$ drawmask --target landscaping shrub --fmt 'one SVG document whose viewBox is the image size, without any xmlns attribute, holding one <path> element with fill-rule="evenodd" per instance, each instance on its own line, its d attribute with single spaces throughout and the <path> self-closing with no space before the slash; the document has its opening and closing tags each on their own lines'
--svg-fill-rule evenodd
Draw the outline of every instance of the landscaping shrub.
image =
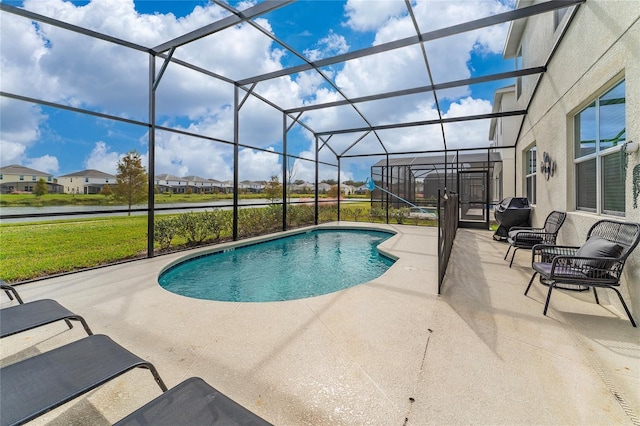
<svg viewBox="0 0 640 426">
<path fill-rule="evenodd" d="M 154 242 L 159 244 L 160 248 L 164 250 L 169 248 L 174 237 L 179 223 L 176 217 L 168 216 L 170 217 L 163 217 L 155 218 L 154 225 Z"/>
<path fill-rule="evenodd" d="M 380 220 L 384 222 L 386 219 L 386 211 L 382 208 L 374 207 L 370 209 L 370 213 L 369 214 L 372 221 L 376 221 Z"/>
<path fill-rule="evenodd" d="M 409 218 L 410 210 L 411 209 L 403 207 L 398 209 L 393 208 L 389 210 L 389 212 L 390 216 L 394 218 L 398 224 L 403 224 L 406 219 Z"/>
<path fill-rule="evenodd" d="M 205 216 L 206 212 L 202 213 L 189 212 L 179 215 L 176 221 L 176 234 L 185 238 L 188 245 L 193 245 L 201 243 L 209 237 L 210 233 Z"/>
</svg>

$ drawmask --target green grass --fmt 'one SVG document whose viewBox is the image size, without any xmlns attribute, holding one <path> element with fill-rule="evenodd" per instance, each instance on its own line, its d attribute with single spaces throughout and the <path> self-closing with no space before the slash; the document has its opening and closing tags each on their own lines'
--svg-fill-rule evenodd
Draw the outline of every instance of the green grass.
<svg viewBox="0 0 640 426">
<path fill-rule="evenodd" d="M 40 197 L 30 194 L 0 194 L 0 206 L 5 207 L 39 207 L 50 206 L 73 205 L 100 206 L 122 205 L 122 203 L 116 202 L 112 196 L 106 196 L 98 194 L 90 195 L 78 194 L 80 195 L 64 194 L 46 194 Z M 164 193 L 162 194 L 156 194 L 154 201 L 157 204 L 170 203 L 178 203 L 203 202 L 223 200 L 233 200 L 233 194 L 172 194 Z M 265 194 L 242 194 L 238 197 L 242 199 L 260 199 L 265 198 Z M 314 194 L 292 194 L 291 198 L 313 198 Z"/>
<path fill-rule="evenodd" d="M 147 218 L 143 216 L 119 217 L 12 224 L 0 225 L 0 240 L 3 248 L 0 252 L 0 278 L 10 282 L 26 280 L 48 275 L 105 264 L 146 254 L 147 240 Z"/>
<path fill-rule="evenodd" d="M 145 257 L 147 250 L 147 216 L 121 216 L 83 219 L 76 219 L 0 224 L 0 239 L 2 246 L 0 253 L 0 277 L 8 282 L 22 281 L 116 262 L 127 259 Z M 361 208 L 362 212 L 358 222 L 369 222 L 369 201 L 342 204 L 343 212 L 342 220 L 353 220 L 348 209 Z M 421 220 L 409 218 L 405 220 L 404 224 L 433 226 L 438 224 L 434 221 Z M 184 238 L 176 236 L 172 242 L 172 248 L 184 247 L 186 243 Z M 225 233 L 221 238 L 226 239 L 231 237 Z"/>
</svg>

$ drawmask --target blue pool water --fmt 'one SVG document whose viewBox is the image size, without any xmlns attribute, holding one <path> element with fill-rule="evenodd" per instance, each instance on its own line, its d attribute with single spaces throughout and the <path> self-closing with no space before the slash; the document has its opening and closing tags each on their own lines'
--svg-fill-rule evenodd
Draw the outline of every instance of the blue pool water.
<svg viewBox="0 0 640 426">
<path fill-rule="evenodd" d="M 280 301 L 298 299 L 329 293 L 372 280 L 384 273 L 394 261 L 378 253 L 376 246 L 393 235 L 388 232 L 356 230 L 318 230 L 236 248 L 228 251 L 211 253 L 182 262 L 161 273 L 159 280 L 161 286 L 171 292 L 194 298 L 223 301 L 251 302 Z"/>
</svg>

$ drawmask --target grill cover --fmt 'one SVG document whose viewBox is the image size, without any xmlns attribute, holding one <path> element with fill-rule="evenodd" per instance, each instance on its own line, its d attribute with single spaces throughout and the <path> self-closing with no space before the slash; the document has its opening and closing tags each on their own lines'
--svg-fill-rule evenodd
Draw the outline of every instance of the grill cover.
<svg viewBox="0 0 640 426">
<path fill-rule="evenodd" d="M 530 226 L 530 214 L 531 208 L 528 199 L 525 197 L 509 197 L 502 200 L 495 210 L 494 216 L 499 225 L 498 228 L 494 234 L 493 238 L 497 240 L 503 240 L 507 238 L 509 229 L 514 226 Z"/>
</svg>

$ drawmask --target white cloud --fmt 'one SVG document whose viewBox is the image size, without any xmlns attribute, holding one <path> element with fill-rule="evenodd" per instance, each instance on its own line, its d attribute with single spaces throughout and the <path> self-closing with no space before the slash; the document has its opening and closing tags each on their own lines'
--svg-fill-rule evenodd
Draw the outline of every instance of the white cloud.
<svg viewBox="0 0 640 426">
<path fill-rule="evenodd" d="M 32 147 L 39 140 L 40 134 L 39 126 L 48 118 L 38 106 L 5 98 L 0 98 L 0 115 L 2 118 L 0 121 L 0 162 L 2 165 L 17 164 L 21 164 L 26 158 L 28 148 Z"/>
<path fill-rule="evenodd" d="M 93 149 L 86 160 L 84 165 L 86 169 L 93 169 L 115 175 L 117 172 L 117 165 L 121 158 L 125 154 L 111 151 L 111 149 L 106 143 L 99 141 L 101 142 L 96 142 Z"/>
<path fill-rule="evenodd" d="M 49 155 L 45 155 L 37 158 L 30 158 L 25 160 L 24 163 L 25 166 L 37 170 L 46 172 L 52 174 L 56 174 L 59 170 L 58 158 Z"/>
<path fill-rule="evenodd" d="M 357 31 L 371 31 L 383 26 L 391 18 L 406 12 L 406 8 L 403 1 L 381 1 L 359 0 L 349 0 L 345 7 L 345 13 L 348 19 L 345 25 Z"/>
<path fill-rule="evenodd" d="M 3 43 L 0 52 L 2 63 L 2 90 L 142 120 L 147 120 L 148 55 L 142 52 L 133 51 L 46 25 L 33 25 L 30 20 L 3 13 L 2 27 L 3 39 L 11 39 L 12 43 Z M 147 46 L 154 46 L 220 19 L 229 13 L 212 4 L 197 7 L 182 19 L 169 14 L 144 15 L 137 13 L 133 0 L 94 0 L 83 6 L 60 0 L 25 0 L 25 9 Z M 161 122 L 215 138 L 233 141 L 233 86 L 177 65 L 170 64 L 157 90 L 157 117 Z M 236 79 L 282 69 L 283 51 L 263 34 L 245 25 L 239 25 L 177 49 L 173 56 Z M 354 97 L 429 84 L 420 46 L 411 46 L 366 58 L 356 59 L 327 72 L 340 88 Z M 157 135 L 156 173 L 190 174 L 219 179 L 230 179 L 233 174 L 228 145 L 176 135 Z M 433 74 L 438 81 L 470 77 L 469 60 L 472 52 L 481 53 L 500 52 L 506 31 L 504 25 L 427 43 L 427 49 Z M 403 1 L 349 1 L 345 5 L 345 28 L 358 32 L 372 32 L 374 45 L 414 35 L 415 31 Z M 29 160 L 29 150 L 42 137 L 39 129 L 47 118 L 39 108 L 23 103 L 16 109 L 6 108 L 7 103 L 2 98 L 2 162 L 40 161 L 52 168 L 54 156 L 43 156 Z M 306 72 L 259 83 L 254 91 L 284 108 L 341 99 L 316 72 Z M 424 32 L 507 10 L 512 4 L 499 1 L 437 1 L 414 1 L 414 9 L 420 28 Z M 252 146 L 279 150 L 282 143 L 282 113 L 250 97 L 240 110 L 240 142 Z M 374 124 L 423 120 L 437 117 L 432 96 L 425 95 L 357 105 Z M 303 120 L 316 130 L 356 127 L 367 123 L 350 107 L 304 113 Z M 243 150 L 242 173 L 262 180 L 279 171 L 279 156 L 255 150 Z M 306 52 L 312 60 L 347 52 L 350 44 L 339 28 L 331 30 Z M 424 149 L 426 139 L 438 141 L 439 125 L 433 131 L 422 128 L 398 130 L 388 142 L 397 148 Z M 85 155 L 85 167 L 112 173 L 122 153 L 102 142 L 96 142 L 91 153 Z M 469 98 L 469 88 L 463 87 L 446 92 L 446 99 L 452 102 L 447 115 L 486 109 L 487 104 Z M 479 138 L 451 129 L 447 138 L 466 144 Z M 335 139 L 331 141 L 344 150 L 357 136 Z M 315 172 L 303 161 L 298 173 L 311 180 Z M 359 150 L 378 149 L 379 142 L 373 139 Z M 255 20 L 272 32 L 268 19 Z M 481 123 L 469 123 L 467 128 L 476 130 Z M 488 132 L 483 128 L 476 133 L 483 136 Z M 79 168 L 62 163 L 64 169 Z"/>
<path fill-rule="evenodd" d="M 161 133 L 157 137 L 157 141 L 155 153 L 155 175 L 169 173 L 180 177 L 193 175 L 221 180 L 232 179 L 233 175 L 232 162 L 233 152 L 230 146 L 202 139 L 189 137 L 178 134 Z"/>
<path fill-rule="evenodd" d="M 239 161 L 240 167 L 239 172 L 239 178 L 241 181 L 246 180 L 268 180 L 272 175 L 282 176 L 282 168 L 279 155 L 263 151 L 259 151 L 248 149 L 241 149 L 239 152 Z"/>
<path fill-rule="evenodd" d="M 323 58 L 342 54 L 348 52 L 349 46 L 344 36 L 342 36 L 330 31 L 330 33 L 325 37 L 319 40 L 317 44 L 318 47 L 314 49 L 308 49 L 304 51 L 304 53 L 310 61 L 316 61 Z"/>
<path fill-rule="evenodd" d="M 9 141 L 5 141 L 3 136 L 3 138 L 0 142 L 0 165 L 3 166 L 15 164 L 21 164 L 23 158 L 27 147 L 23 144 Z"/>
</svg>

